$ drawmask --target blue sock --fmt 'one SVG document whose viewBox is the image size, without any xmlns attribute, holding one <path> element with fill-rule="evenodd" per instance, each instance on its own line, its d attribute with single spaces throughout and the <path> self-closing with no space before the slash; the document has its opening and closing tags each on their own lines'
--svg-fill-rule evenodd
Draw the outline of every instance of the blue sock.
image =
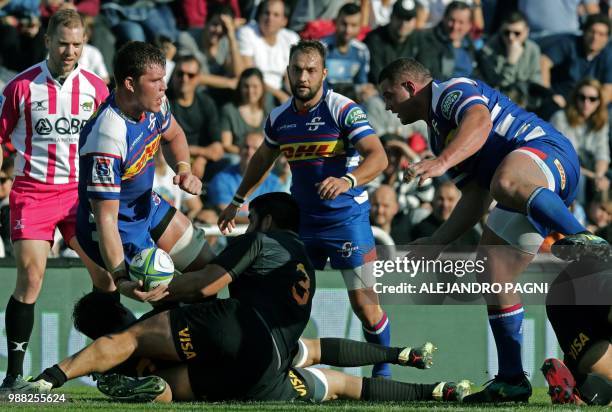
<svg viewBox="0 0 612 412">
<path fill-rule="evenodd" d="M 509 308 L 497 310 L 488 309 L 488 314 L 490 326 L 492 330 L 497 349 L 498 363 L 498 376 L 505 378 L 512 378 L 523 374 L 523 369 L 521 357 L 521 350 L 523 338 L 522 333 L 522 323 L 524 316 L 524 312 L 522 304 L 518 304 Z"/>
<path fill-rule="evenodd" d="M 558 195 L 548 189 L 543 187 L 539 187 L 531 194 L 526 207 L 528 217 L 532 219 L 537 225 L 548 230 L 556 231 L 564 235 L 571 235 L 586 231 L 586 229 L 576 219 Z"/>
<path fill-rule="evenodd" d="M 391 331 L 390 324 L 387 315 L 384 311 L 381 320 L 375 325 L 371 327 L 367 327 L 362 324 L 365 340 L 370 343 L 374 343 L 389 347 L 391 342 Z M 372 377 L 380 377 L 391 378 L 391 368 L 389 363 L 380 363 L 375 365 L 372 370 Z"/>
</svg>

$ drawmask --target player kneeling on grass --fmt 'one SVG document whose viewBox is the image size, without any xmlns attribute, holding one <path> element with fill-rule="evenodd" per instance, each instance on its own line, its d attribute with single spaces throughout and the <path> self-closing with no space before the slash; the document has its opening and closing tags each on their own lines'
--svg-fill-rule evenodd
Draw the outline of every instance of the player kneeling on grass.
<svg viewBox="0 0 612 412">
<path fill-rule="evenodd" d="M 229 284 L 230 298 L 184 306 L 161 313 L 136 323 L 123 332 L 101 337 L 78 353 L 47 369 L 32 382 L 26 382 L 21 390 L 31 392 L 45 392 L 61 386 L 68 380 L 96 372 L 103 373 L 133 357 L 170 361 L 176 364 L 155 372 L 157 376 L 131 378 L 117 374 L 105 375 L 97 385 L 105 393 L 119 399 L 167 401 L 171 400 L 302 400 L 319 401 L 338 398 L 361 399 L 370 401 L 461 400 L 469 391 L 469 383 L 411 384 L 382 379 L 360 378 L 329 370 L 292 367 L 295 349 L 309 319 L 315 287 L 314 273 L 303 244 L 295 232 L 299 223 L 298 207 L 291 196 L 283 193 L 270 193 L 254 199 L 250 204 L 249 227 L 246 234 L 238 237 L 204 270 L 176 277 L 169 286 L 167 300 L 189 301 L 213 295 Z"/>
<path fill-rule="evenodd" d="M 584 258 L 567 266 L 552 285 L 547 300 L 547 314 L 565 356 L 564 362 L 553 358 L 545 360 L 542 370 L 550 388 L 549 393 L 553 403 L 568 403 L 596 405 L 612 405 L 612 265 L 608 262 L 590 258 Z"/>
</svg>

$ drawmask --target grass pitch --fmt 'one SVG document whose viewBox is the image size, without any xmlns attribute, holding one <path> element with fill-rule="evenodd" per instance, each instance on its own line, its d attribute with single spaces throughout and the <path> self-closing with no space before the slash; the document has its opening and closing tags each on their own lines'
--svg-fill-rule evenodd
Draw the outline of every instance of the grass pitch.
<svg viewBox="0 0 612 412">
<path fill-rule="evenodd" d="M 189 411 L 279 411 L 298 412 L 306 410 L 347 411 L 364 412 L 395 411 L 514 411 L 536 412 L 543 411 L 611 411 L 606 407 L 596 407 L 580 408 L 571 405 L 565 406 L 551 405 L 550 400 L 545 388 L 534 388 L 534 394 L 527 405 L 512 404 L 506 405 L 469 406 L 457 404 L 443 404 L 436 402 L 388 403 L 375 403 L 352 401 L 334 401 L 319 405 L 300 403 L 289 404 L 285 403 L 180 403 L 165 405 L 160 404 L 124 403 L 113 401 L 101 394 L 94 388 L 70 388 L 66 392 L 67 402 L 59 404 L 30 404 L 0 403 L 0 411 L 11 410 L 31 411 L 54 410 L 95 411 Z"/>
</svg>

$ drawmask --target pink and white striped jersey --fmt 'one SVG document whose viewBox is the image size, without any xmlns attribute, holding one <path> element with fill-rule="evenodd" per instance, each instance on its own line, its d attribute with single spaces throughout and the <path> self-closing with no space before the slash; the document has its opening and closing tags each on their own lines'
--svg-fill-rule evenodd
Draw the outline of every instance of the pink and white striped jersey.
<svg viewBox="0 0 612 412">
<path fill-rule="evenodd" d="M 37 181 L 50 184 L 61 184 L 78 182 L 78 148 L 79 134 L 85 123 L 108 95 L 108 90 L 103 80 L 96 75 L 77 66 L 62 84 L 53 79 L 47 66 L 47 61 L 43 61 L 19 74 L 6 85 L 0 97 L 0 143 L 11 142 L 17 151 L 15 162 L 15 175 L 29 177 Z"/>
</svg>

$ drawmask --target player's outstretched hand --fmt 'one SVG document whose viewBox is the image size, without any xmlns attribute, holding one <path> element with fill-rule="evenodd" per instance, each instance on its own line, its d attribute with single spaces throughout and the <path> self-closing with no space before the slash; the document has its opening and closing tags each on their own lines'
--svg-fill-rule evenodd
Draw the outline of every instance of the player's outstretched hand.
<svg viewBox="0 0 612 412">
<path fill-rule="evenodd" d="M 419 179 L 419 187 L 429 178 L 439 177 L 445 173 L 448 169 L 439 158 L 434 158 L 432 159 L 426 159 L 414 164 L 407 169 L 406 175 L 411 178 L 418 177 Z"/>
<path fill-rule="evenodd" d="M 160 300 L 167 296 L 168 296 L 167 285 L 162 285 L 158 286 L 154 289 L 146 292 L 142 289 L 143 285 L 142 281 L 125 281 L 120 283 L 118 287 L 119 291 L 123 295 L 142 302 L 152 302 Z"/>
<path fill-rule="evenodd" d="M 182 173 L 175 175 L 173 179 L 174 184 L 178 185 L 182 190 L 188 193 L 195 195 L 200 195 L 202 190 L 202 184 L 201 180 L 190 172 Z"/>
<path fill-rule="evenodd" d="M 339 195 L 346 192 L 350 189 L 350 185 L 347 180 L 340 178 L 333 177 L 329 177 L 317 184 L 318 192 L 321 199 L 326 200 L 333 200 Z"/>
<path fill-rule="evenodd" d="M 217 223 L 219 228 L 223 235 L 227 235 L 227 234 L 232 232 L 236 225 L 235 221 L 235 217 L 237 213 L 238 209 L 235 205 L 229 204 L 220 214 Z"/>
</svg>

